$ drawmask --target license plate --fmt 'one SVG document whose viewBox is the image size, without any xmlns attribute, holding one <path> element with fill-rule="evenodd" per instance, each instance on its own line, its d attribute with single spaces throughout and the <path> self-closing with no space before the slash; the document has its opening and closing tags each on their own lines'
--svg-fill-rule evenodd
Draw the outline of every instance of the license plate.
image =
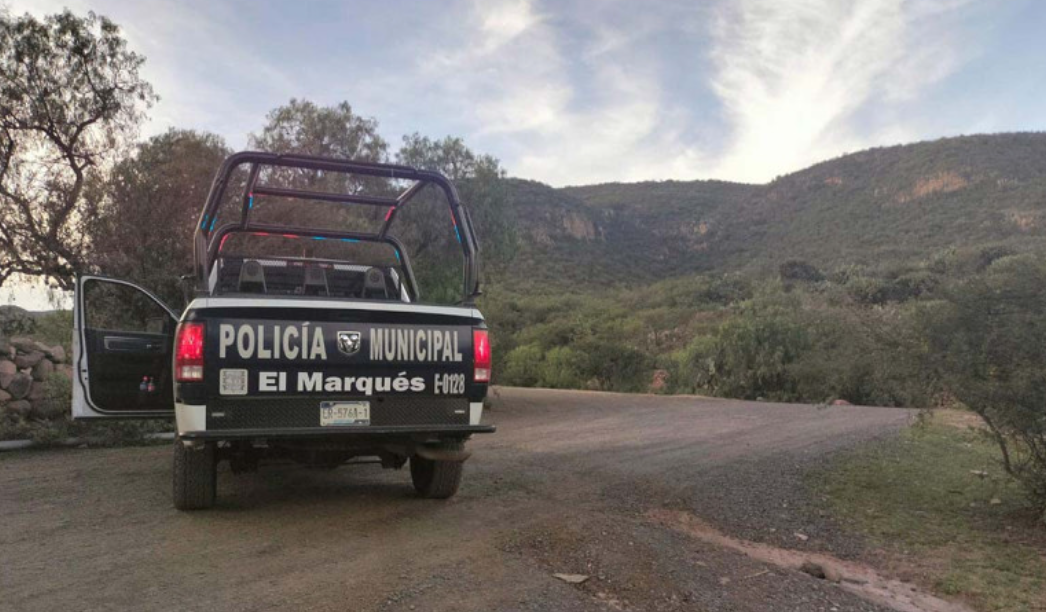
<svg viewBox="0 0 1046 612">
<path fill-rule="evenodd" d="M 346 402 L 320 402 L 320 426 L 354 426 L 370 424 L 370 404 L 366 401 L 350 401 Z"/>
<path fill-rule="evenodd" d="M 219 378 L 220 386 L 219 390 L 221 395 L 247 395 L 248 391 L 248 374 L 246 369 L 221 369 Z"/>
</svg>

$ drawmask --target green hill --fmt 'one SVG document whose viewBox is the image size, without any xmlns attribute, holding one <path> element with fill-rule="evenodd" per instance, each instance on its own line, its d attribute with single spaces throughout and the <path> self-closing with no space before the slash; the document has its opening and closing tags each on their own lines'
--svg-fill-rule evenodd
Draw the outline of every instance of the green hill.
<svg viewBox="0 0 1046 612">
<path fill-rule="evenodd" d="M 952 247 L 1010 246 L 1020 250 L 1040 243 L 1046 233 L 1046 133 L 1019 133 L 955 137 L 920 143 L 872 149 L 830 160 L 760 185 L 710 181 L 671 181 L 604 184 L 556 189 L 532 181 L 510 180 L 510 212 L 521 239 L 520 252 L 508 269 L 512 278 L 633 286 L 693 272 L 772 269 L 785 259 L 804 259 L 826 270 L 852 264 L 885 267 L 922 261 L 934 253 Z"/>
</svg>

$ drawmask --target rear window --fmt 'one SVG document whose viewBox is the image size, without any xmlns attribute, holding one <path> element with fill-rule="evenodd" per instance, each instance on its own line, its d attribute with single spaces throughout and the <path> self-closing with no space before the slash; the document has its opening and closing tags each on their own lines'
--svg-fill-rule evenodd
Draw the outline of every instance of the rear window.
<svg viewBox="0 0 1046 612">
<path fill-rule="evenodd" d="M 392 245 L 386 244 L 303 236 L 251 233 L 228 235 L 211 275 L 211 292 L 219 294 L 262 294 L 276 296 L 297 296 L 370 299 L 405 302 L 413 301 L 411 287 L 405 282 L 406 272 Z"/>
</svg>

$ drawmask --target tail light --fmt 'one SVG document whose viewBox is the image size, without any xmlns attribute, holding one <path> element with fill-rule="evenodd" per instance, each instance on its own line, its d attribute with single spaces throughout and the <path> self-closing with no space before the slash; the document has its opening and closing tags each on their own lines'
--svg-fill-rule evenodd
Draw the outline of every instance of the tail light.
<svg viewBox="0 0 1046 612">
<path fill-rule="evenodd" d="M 177 329 L 175 345 L 175 380 L 179 382 L 199 382 L 203 380 L 204 374 L 204 322 L 186 322 L 180 324 Z"/>
<path fill-rule="evenodd" d="M 489 382 L 491 377 L 491 349 L 489 338 L 488 331 L 484 329 L 473 329 L 474 367 L 474 382 Z"/>
</svg>

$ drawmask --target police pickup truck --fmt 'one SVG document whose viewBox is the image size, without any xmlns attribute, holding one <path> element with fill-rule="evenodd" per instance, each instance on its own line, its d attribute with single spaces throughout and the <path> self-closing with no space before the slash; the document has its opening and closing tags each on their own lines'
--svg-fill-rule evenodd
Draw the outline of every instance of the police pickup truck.
<svg viewBox="0 0 1046 612">
<path fill-rule="evenodd" d="M 231 156 L 221 165 L 196 226 L 192 299 L 180 316 L 145 289 L 127 281 L 88 275 L 78 277 L 74 305 L 74 389 L 72 411 L 75 419 L 175 418 L 173 496 L 176 509 L 206 509 L 216 502 L 218 463 L 227 460 L 233 473 L 255 470 L 263 462 L 290 461 L 327 469 L 348 462 L 379 462 L 384 468 L 402 468 L 409 460 L 412 483 L 422 497 L 448 498 L 458 490 L 470 435 L 495 431 L 480 420 L 491 374 L 491 347 L 484 319 L 472 302 L 479 293 L 477 245 L 470 217 L 451 182 L 439 174 L 406 166 L 244 151 Z M 422 303 L 406 242 L 418 244 L 432 254 L 432 244 L 449 244 L 465 279 L 450 284 L 460 297 L 447 306 Z M 417 214 L 438 197 L 440 215 Z"/>
</svg>

